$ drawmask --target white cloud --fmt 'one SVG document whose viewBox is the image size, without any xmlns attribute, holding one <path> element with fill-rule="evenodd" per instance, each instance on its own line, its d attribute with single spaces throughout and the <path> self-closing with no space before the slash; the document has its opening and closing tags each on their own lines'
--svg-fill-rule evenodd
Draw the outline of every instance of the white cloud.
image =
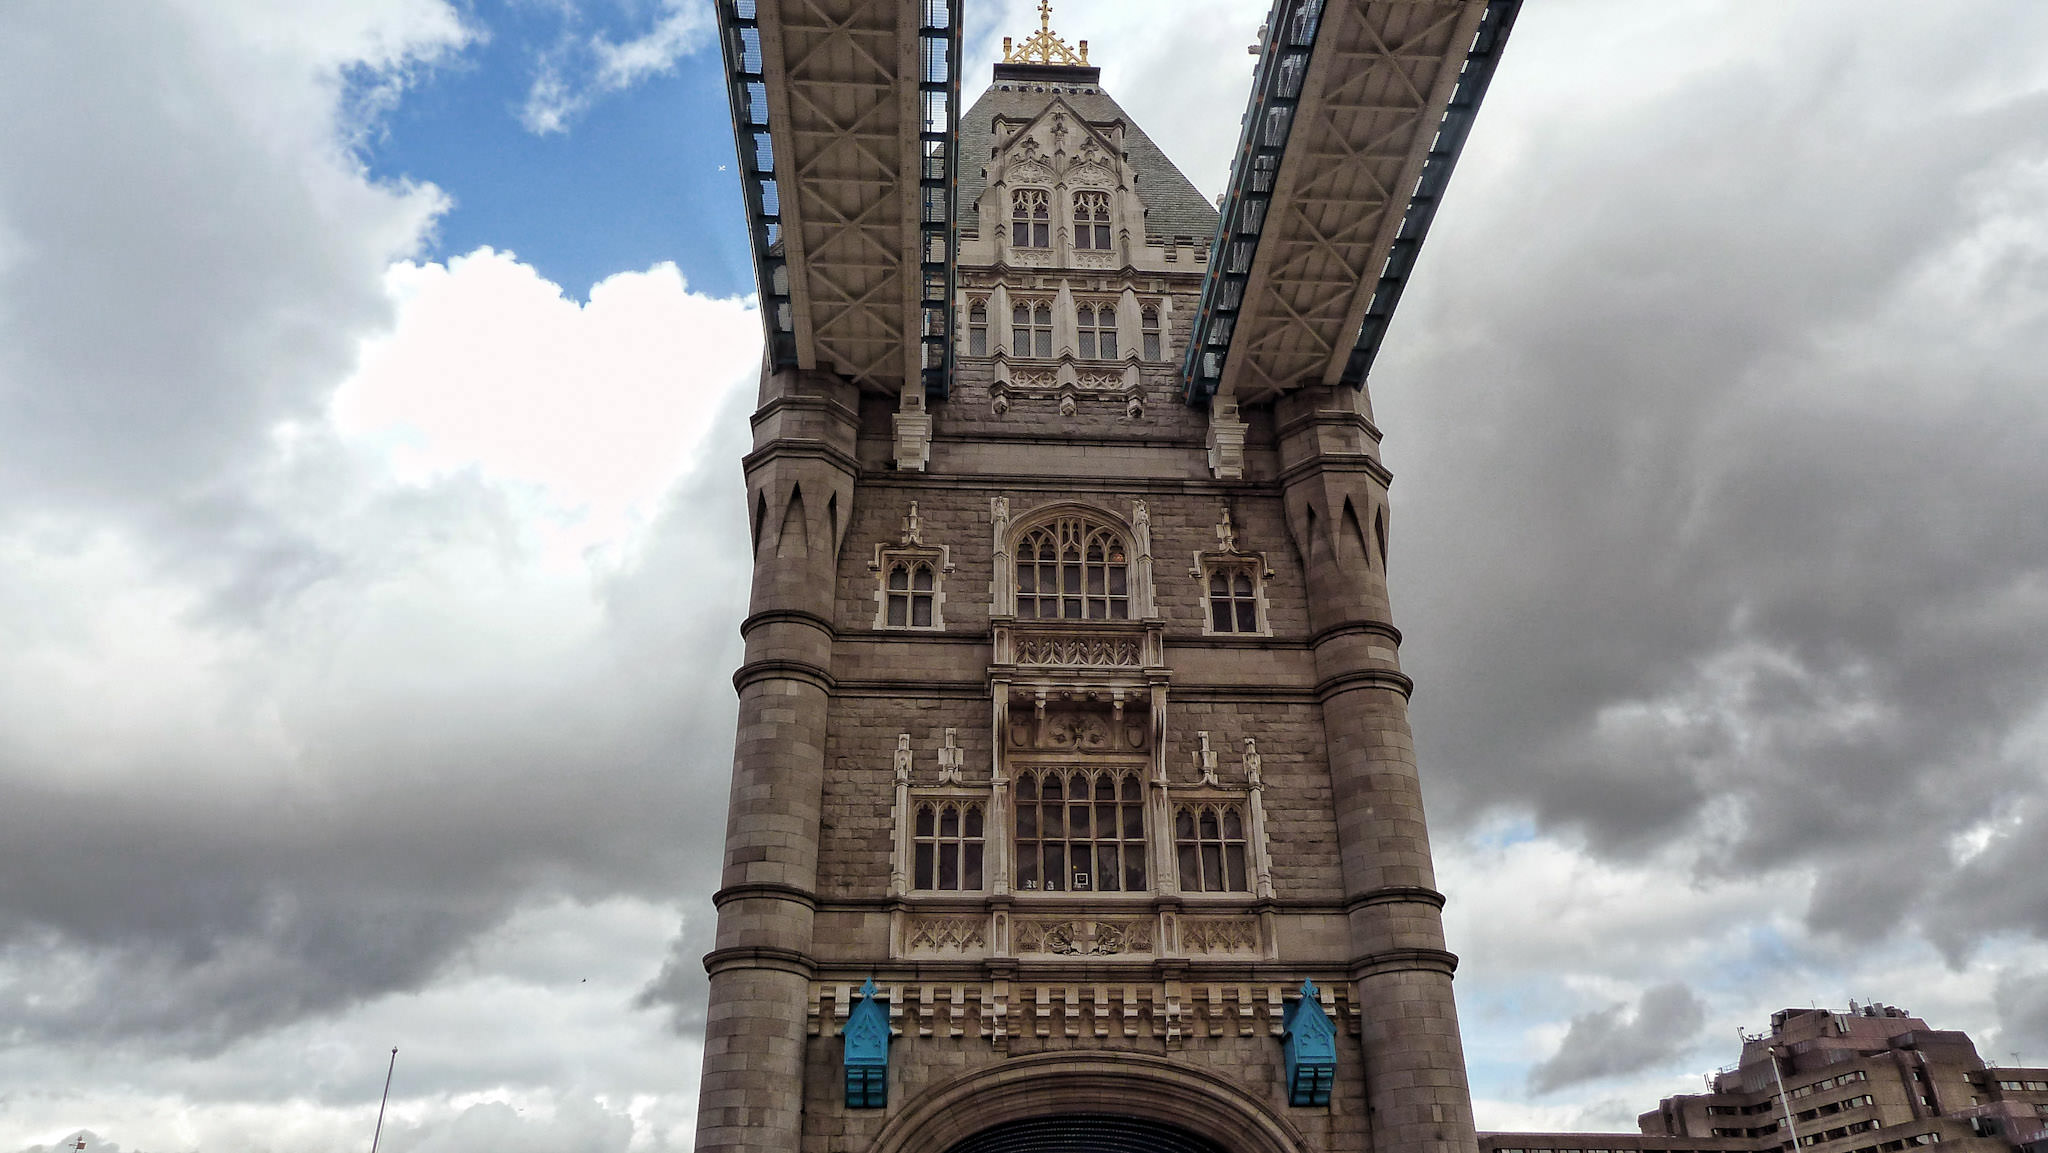
<svg viewBox="0 0 2048 1153">
<path fill-rule="evenodd" d="M 521 124 L 538 136 L 567 131 L 574 120 L 602 97 L 623 91 L 652 77 L 672 72 L 679 60 L 699 50 L 711 40 L 713 21 L 711 5 L 687 0 L 662 0 L 659 12 L 642 32 L 619 41 L 602 31 L 581 35 L 570 33 L 536 58 L 533 78 L 520 112 Z"/>
<path fill-rule="evenodd" d="M 359 370 L 335 395 L 333 417 L 343 435 L 384 444 L 396 474 L 417 480 L 473 467 L 489 478 L 538 485 L 564 513 L 580 519 L 572 538 L 586 544 L 617 538 L 632 516 L 642 521 L 671 483 L 692 465 L 719 404 L 759 368 L 758 322 L 748 305 L 691 294 L 673 264 L 608 277 L 579 305 L 512 256 L 485 249 L 442 265 L 400 263 L 386 277 L 399 314 L 394 329 L 367 342 Z"/>
</svg>

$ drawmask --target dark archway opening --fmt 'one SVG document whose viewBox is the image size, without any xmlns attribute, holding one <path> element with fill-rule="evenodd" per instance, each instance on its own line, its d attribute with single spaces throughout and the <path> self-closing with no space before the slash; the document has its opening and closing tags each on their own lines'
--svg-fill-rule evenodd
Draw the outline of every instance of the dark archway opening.
<svg viewBox="0 0 2048 1153">
<path fill-rule="evenodd" d="M 982 1131 L 953 1146 L 949 1153 L 1229 1153 L 1213 1140 L 1166 1124 L 1137 1117 L 1102 1114 L 1072 1114 L 1014 1121 Z"/>
</svg>

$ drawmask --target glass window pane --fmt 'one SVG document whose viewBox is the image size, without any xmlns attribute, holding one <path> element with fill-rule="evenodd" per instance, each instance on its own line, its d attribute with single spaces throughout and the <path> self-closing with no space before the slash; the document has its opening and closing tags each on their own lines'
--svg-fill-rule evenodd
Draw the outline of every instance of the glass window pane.
<svg viewBox="0 0 2048 1153">
<path fill-rule="evenodd" d="M 934 887 L 933 851 L 935 847 L 929 843 L 921 843 L 915 846 L 914 886 L 919 889 L 930 889 Z"/>
<path fill-rule="evenodd" d="M 955 889 L 959 888 L 958 863 L 958 844 L 942 843 L 940 847 L 938 870 L 938 889 Z"/>
<path fill-rule="evenodd" d="M 1240 598 L 1248 598 L 1253 596 L 1253 586 L 1250 574 L 1240 571 L 1234 576 L 1233 587 L 1233 594 Z"/>
<path fill-rule="evenodd" d="M 1103 773 L 1096 779 L 1093 790 L 1093 796 L 1097 801 L 1114 800 L 1116 796 L 1116 780 L 1114 775 L 1110 773 Z"/>
<path fill-rule="evenodd" d="M 1110 227 L 1106 224 L 1098 224 L 1095 229 L 1096 240 L 1095 247 L 1105 251 L 1111 247 L 1110 238 Z"/>
<path fill-rule="evenodd" d="M 974 327 L 969 329 L 968 355 L 983 356 L 987 355 L 987 333 L 985 328 L 979 327 Z"/>
<path fill-rule="evenodd" d="M 1062 775 L 1058 773 L 1049 773 L 1042 780 L 1043 797 L 1049 801 L 1056 801 L 1064 798 L 1064 780 Z"/>
<path fill-rule="evenodd" d="M 1177 840 L 1189 841 L 1195 839 L 1195 826 L 1192 810 L 1186 807 L 1182 807 L 1176 811 L 1175 830 Z"/>
<path fill-rule="evenodd" d="M 1042 248 L 1049 247 L 1049 225 L 1042 221 L 1034 224 L 1033 229 L 1033 246 Z"/>
<path fill-rule="evenodd" d="M 919 591 L 931 591 L 934 587 L 934 575 L 932 569 L 927 565 L 919 565 L 915 571 L 913 587 Z"/>
<path fill-rule="evenodd" d="M 1130 841 L 1143 841 L 1143 825 L 1142 808 L 1134 804 L 1123 805 L 1123 838 Z"/>
<path fill-rule="evenodd" d="M 1041 837 L 1048 839 L 1064 837 L 1064 806 L 1049 804 L 1042 806 L 1041 815 L 1042 826 Z"/>
<path fill-rule="evenodd" d="M 1065 861 L 1065 844 L 1055 842 L 1044 845 L 1044 885 L 1047 890 L 1063 890 L 1067 887 Z"/>
<path fill-rule="evenodd" d="M 1039 836 L 1038 827 L 1038 808 L 1036 804 L 1029 804 L 1019 807 L 1017 815 L 1017 835 L 1020 840 L 1034 840 Z"/>
<path fill-rule="evenodd" d="M 1048 358 L 1052 356 L 1052 348 L 1051 333 L 1049 329 L 1039 329 L 1036 334 L 1036 356 L 1043 358 Z"/>
<path fill-rule="evenodd" d="M 907 598 L 900 594 L 891 594 L 887 599 L 887 623 L 891 626 L 902 626 L 906 624 L 907 610 Z"/>
<path fill-rule="evenodd" d="M 1071 806 L 1068 813 L 1069 825 L 1069 836 L 1075 839 L 1088 839 L 1091 835 L 1090 808 L 1086 803 Z"/>
<path fill-rule="evenodd" d="M 933 835 L 934 821 L 934 815 L 932 807 L 928 805 L 923 805 L 918 807 L 916 815 L 915 835 L 919 837 L 929 837 Z"/>
<path fill-rule="evenodd" d="M 900 590 L 908 587 L 908 575 L 906 569 L 900 565 L 895 565 L 889 570 L 888 579 L 888 587 L 893 590 Z"/>
<path fill-rule="evenodd" d="M 1093 329 L 1083 328 L 1078 332 L 1078 347 L 1077 352 L 1080 357 L 1086 359 L 1095 359 L 1095 335 Z"/>
<path fill-rule="evenodd" d="M 1104 567 L 1096 565 L 1089 565 L 1087 572 L 1087 592 L 1094 595 L 1101 595 L 1105 594 L 1106 574 Z"/>
<path fill-rule="evenodd" d="M 980 889 L 984 886 L 983 873 L 983 860 L 984 846 L 979 843 L 968 843 L 964 848 L 964 858 L 962 874 L 962 887 L 966 889 Z"/>
<path fill-rule="evenodd" d="M 1113 891 L 1119 888 L 1120 874 L 1117 849 L 1114 843 L 1097 845 L 1095 871 L 1096 885 L 1097 889 Z"/>
<path fill-rule="evenodd" d="M 1257 631 L 1256 616 L 1256 601 L 1245 600 L 1237 603 L 1236 610 L 1238 631 L 1248 633 Z"/>
<path fill-rule="evenodd" d="M 1248 891 L 1249 887 L 1247 876 L 1245 857 L 1245 847 L 1240 844 L 1233 844 L 1226 847 L 1227 886 L 1230 891 Z"/>
<path fill-rule="evenodd" d="M 943 837 L 957 837 L 959 832 L 959 813 L 956 806 L 949 804 L 941 808 L 939 823 L 939 835 Z"/>
<path fill-rule="evenodd" d="M 1224 879 L 1220 845 L 1204 843 L 1201 847 L 1203 876 L 1206 888 L 1212 890 L 1222 890 Z"/>
<path fill-rule="evenodd" d="M 1202 891 L 1196 846 L 1191 843 L 1182 843 L 1178 849 L 1178 861 L 1181 888 L 1191 891 Z"/>
<path fill-rule="evenodd" d="M 1107 570 L 1110 595 L 1123 596 L 1127 595 L 1127 569 L 1121 565 L 1112 565 Z"/>
<path fill-rule="evenodd" d="M 965 814 L 965 836 L 969 838 L 979 838 L 983 836 L 983 814 L 980 805 L 969 806 Z"/>
<path fill-rule="evenodd" d="M 1020 852 L 1018 860 L 1018 881 L 1020 889 L 1027 891 L 1037 890 L 1040 886 L 1040 863 L 1035 846 Z"/>
<path fill-rule="evenodd" d="M 1241 840 L 1244 836 L 1241 817 L 1238 810 L 1234 805 L 1225 809 L 1223 815 L 1223 834 L 1225 838 L 1230 839 Z"/>
<path fill-rule="evenodd" d="M 1124 870 L 1123 887 L 1125 891 L 1139 892 L 1146 888 L 1146 874 L 1143 851 L 1126 851 L 1124 858 Z"/>
<path fill-rule="evenodd" d="M 1212 601 L 1212 627 L 1214 632 L 1227 632 L 1232 631 L 1232 615 L 1230 603 L 1221 599 Z"/>
<path fill-rule="evenodd" d="M 931 627 L 933 623 L 933 601 L 930 595 L 919 595 L 912 598 L 913 610 L 911 624 L 916 627 Z"/>
<path fill-rule="evenodd" d="M 1013 245 L 1017 247 L 1027 247 L 1029 243 L 1029 227 L 1028 222 L 1019 220 L 1013 224 Z"/>
<path fill-rule="evenodd" d="M 1030 310 L 1028 304 L 1019 303 L 1013 307 L 1013 325 L 1017 327 L 1028 327 L 1030 323 Z"/>
<path fill-rule="evenodd" d="M 1153 333 L 1145 333 L 1143 340 L 1143 358 L 1148 361 L 1158 361 L 1161 357 L 1161 347 L 1158 335 Z"/>
<path fill-rule="evenodd" d="M 1139 782 L 1135 774 L 1127 774 L 1123 776 L 1122 789 L 1123 798 L 1127 801 L 1135 801 L 1141 799 L 1141 791 Z"/>
<path fill-rule="evenodd" d="M 1205 807 L 1201 810 L 1199 819 L 1200 835 L 1204 840 L 1213 840 L 1219 838 L 1219 831 L 1216 811 L 1211 808 Z"/>
<path fill-rule="evenodd" d="M 1019 778 L 1016 786 L 1017 794 L 1020 800 L 1035 799 L 1037 795 L 1037 778 L 1035 774 L 1025 774 Z"/>
<path fill-rule="evenodd" d="M 1109 619 L 1127 619 L 1128 613 L 1127 601 L 1119 599 L 1111 601 Z"/>
</svg>

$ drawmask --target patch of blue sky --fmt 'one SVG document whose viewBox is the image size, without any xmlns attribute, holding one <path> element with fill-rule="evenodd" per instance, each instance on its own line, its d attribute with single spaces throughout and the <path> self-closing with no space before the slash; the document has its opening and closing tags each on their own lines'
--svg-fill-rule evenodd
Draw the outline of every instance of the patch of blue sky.
<svg viewBox="0 0 2048 1153">
<path fill-rule="evenodd" d="M 653 4 L 539 4 L 514 2 L 477 5 L 466 17 L 478 34 L 463 51 L 415 77 L 361 144 L 361 159 L 376 179 L 430 181 L 452 198 L 426 256 L 440 261 L 486 246 L 512 252 L 578 301 L 606 276 L 673 260 L 694 290 L 717 296 L 744 295 L 754 290 L 725 86 L 708 4 L 703 6 L 704 25 L 668 67 L 647 68 L 625 84 L 606 79 L 593 44 L 626 45 L 653 32 L 666 12 Z M 557 83 L 558 128 L 536 131 L 533 103 L 536 81 Z"/>
<path fill-rule="evenodd" d="M 1537 840 L 1540 834 L 1533 817 L 1525 813 L 1490 818 L 1466 835 L 1472 845 L 1491 850 L 1499 850 Z"/>
</svg>

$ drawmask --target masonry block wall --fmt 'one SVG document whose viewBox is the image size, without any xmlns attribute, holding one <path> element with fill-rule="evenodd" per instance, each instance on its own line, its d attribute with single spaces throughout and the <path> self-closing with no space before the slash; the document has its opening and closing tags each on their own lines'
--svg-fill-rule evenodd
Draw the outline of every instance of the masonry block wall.
<svg viewBox="0 0 2048 1153">
<path fill-rule="evenodd" d="M 757 562 L 741 702 L 698 1148 L 943 1153 L 977 1128 L 1048 1115 L 1122 1113 L 1191 1129 L 1237 1153 L 1322 1150 L 1476 1151 L 1440 919 L 1386 584 L 1388 478 L 1362 392 L 1308 388 L 1244 409 L 1242 458 L 1219 464 L 1209 410 L 1182 402 L 1180 370 L 1215 214 L 1094 84 L 1093 69 L 1003 71 L 962 123 L 976 177 L 964 194 L 956 372 L 947 398 L 930 402 L 930 440 L 905 449 L 898 398 L 809 372 L 769 374 L 746 467 Z M 1336 1082 L 1326 1104 L 1291 1105 L 1280 1036 L 1285 1009 L 1309 979 L 1340 1040 Z M 886 1106 L 849 1107 L 839 1033 L 870 978 L 892 1024 Z M 1105 250 L 1074 221 L 1090 203 L 1110 204 L 1116 242 Z M 1013 232 L 1011 208 L 1053 204 L 1042 245 L 1027 212 Z"/>
</svg>

